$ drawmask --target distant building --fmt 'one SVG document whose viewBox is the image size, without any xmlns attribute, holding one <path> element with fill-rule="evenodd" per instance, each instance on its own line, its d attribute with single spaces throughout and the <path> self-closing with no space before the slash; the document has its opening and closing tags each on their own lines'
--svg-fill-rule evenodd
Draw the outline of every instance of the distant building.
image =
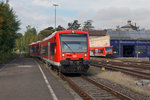
<svg viewBox="0 0 150 100">
<path fill-rule="evenodd" d="M 136 26 L 136 22 L 134 26 L 129 19 L 129 21 L 128 22 L 127 20 L 127 25 L 120 27 L 123 29 L 127 29 L 132 30 L 130 29 L 134 30 L 138 30 L 140 28 Z"/>
<path fill-rule="evenodd" d="M 132 21 L 128 21 L 127 24 L 119 28 L 114 29 L 102 30 L 92 30 L 88 31 L 89 35 L 90 47 L 96 46 L 94 47 L 103 46 L 112 46 L 113 48 L 113 56 L 116 57 L 150 57 L 150 30 L 140 30 L 139 27 L 136 26 L 136 24 L 134 25 L 130 22 Z"/>
<path fill-rule="evenodd" d="M 108 29 L 107 31 L 107 35 L 110 35 L 110 45 L 113 47 L 114 57 L 150 57 L 150 30 L 140 30 L 139 27 L 136 27 L 136 24 L 134 25 L 131 24 L 131 21 L 128 21 L 128 24 L 124 26 L 120 27 L 122 28 L 112 29 Z"/>
<path fill-rule="evenodd" d="M 107 30 L 90 30 L 86 31 L 88 30 L 82 30 L 88 32 L 89 34 L 89 39 L 90 47 L 97 47 L 106 46 L 110 46 L 110 37 L 111 36 L 107 35 L 106 36 Z"/>
</svg>

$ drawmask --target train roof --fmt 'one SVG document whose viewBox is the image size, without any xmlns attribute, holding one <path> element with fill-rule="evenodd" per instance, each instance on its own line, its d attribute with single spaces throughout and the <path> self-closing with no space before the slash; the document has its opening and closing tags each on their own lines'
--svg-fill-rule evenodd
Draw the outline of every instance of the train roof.
<svg viewBox="0 0 150 100">
<path fill-rule="evenodd" d="M 31 45 L 36 44 L 36 42 L 33 42 L 28 45 Z"/>
<path fill-rule="evenodd" d="M 54 32 L 50 35 L 42 40 L 43 41 L 47 40 L 54 36 L 57 32 L 58 31 Z"/>
<path fill-rule="evenodd" d="M 59 34 L 60 33 L 83 33 L 87 34 L 88 33 L 83 31 L 77 30 L 66 30 L 62 31 L 58 31 L 54 32 L 50 35 L 42 40 L 43 41 L 47 40 L 51 38 L 57 33 Z"/>
<path fill-rule="evenodd" d="M 42 41 L 38 41 L 35 43 L 40 43 Z"/>
</svg>

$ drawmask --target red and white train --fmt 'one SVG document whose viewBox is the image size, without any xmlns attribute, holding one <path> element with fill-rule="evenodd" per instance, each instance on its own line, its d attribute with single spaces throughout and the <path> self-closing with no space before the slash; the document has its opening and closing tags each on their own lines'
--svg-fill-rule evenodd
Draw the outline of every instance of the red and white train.
<svg viewBox="0 0 150 100">
<path fill-rule="evenodd" d="M 73 30 L 66 30 L 64 31 L 59 31 L 55 32 L 46 38 L 41 41 L 36 42 L 29 45 L 30 51 L 30 55 L 33 56 L 39 57 L 43 60 L 46 61 L 52 66 L 56 68 L 60 71 L 64 73 L 82 73 L 87 72 L 88 68 L 89 70 L 90 60 L 89 42 L 89 36 L 87 32 L 85 32 L 77 30 L 71 31 Z"/>
<path fill-rule="evenodd" d="M 95 56 L 108 57 L 109 58 L 113 56 L 113 51 L 111 46 L 104 46 L 102 47 L 90 47 L 90 56 Z"/>
</svg>

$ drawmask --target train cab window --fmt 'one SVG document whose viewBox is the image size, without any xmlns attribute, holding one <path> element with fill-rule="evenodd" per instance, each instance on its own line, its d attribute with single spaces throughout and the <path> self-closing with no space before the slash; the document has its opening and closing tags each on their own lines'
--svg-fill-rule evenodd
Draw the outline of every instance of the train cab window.
<svg viewBox="0 0 150 100">
<path fill-rule="evenodd" d="M 58 36 L 60 36 L 61 50 L 63 52 L 87 52 L 87 35 L 85 34 L 78 34 L 66 33 L 68 34 L 63 33 Z"/>
<path fill-rule="evenodd" d="M 105 48 L 106 52 L 112 52 L 112 48 L 111 47 L 107 47 Z"/>
</svg>

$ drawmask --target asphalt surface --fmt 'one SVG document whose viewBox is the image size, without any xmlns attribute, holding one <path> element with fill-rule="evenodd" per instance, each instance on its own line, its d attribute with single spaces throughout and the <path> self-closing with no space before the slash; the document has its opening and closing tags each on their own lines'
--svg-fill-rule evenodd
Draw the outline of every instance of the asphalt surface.
<svg viewBox="0 0 150 100">
<path fill-rule="evenodd" d="M 56 78 L 46 69 L 42 63 L 40 63 L 34 59 L 30 58 L 18 58 L 16 59 L 11 61 L 7 64 L 0 68 L 0 100 L 74 100 L 74 97 L 71 95 L 70 94 Z"/>
</svg>

